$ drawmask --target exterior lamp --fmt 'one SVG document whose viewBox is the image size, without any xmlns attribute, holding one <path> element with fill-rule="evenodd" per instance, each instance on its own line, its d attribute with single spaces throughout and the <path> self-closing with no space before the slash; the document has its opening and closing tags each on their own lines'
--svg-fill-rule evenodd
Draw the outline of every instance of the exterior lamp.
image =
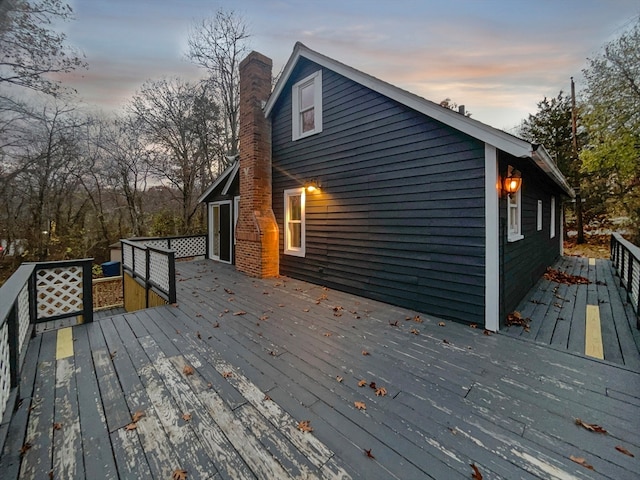
<svg viewBox="0 0 640 480">
<path fill-rule="evenodd" d="M 311 193 L 321 188 L 319 181 L 314 179 L 315 180 L 310 180 L 306 182 L 305 183 L 305 188 L 307 192 Z"/>
<path fill-rule="evenodd" d="M 517 170 L 511 166 L 509 166 L 507 175 L 504 179 L 503 188 L 506 193 L 510 195 L 516 193 L 520 188 L 522 184 L 522 180 L 521 173 Z"/>
</svg>

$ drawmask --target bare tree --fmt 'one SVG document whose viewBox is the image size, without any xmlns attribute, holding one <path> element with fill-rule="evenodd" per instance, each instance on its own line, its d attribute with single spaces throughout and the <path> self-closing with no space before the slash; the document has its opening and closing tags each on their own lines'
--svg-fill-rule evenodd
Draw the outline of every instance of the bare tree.
<svg viewBox="0 0 640 480">
<path fill-rule="evenodd" d="M 211 168 L 210 160 L 216 156 L 218 145 L 216 140 L 220 137 L 219 124 L 219 108 L 214 101 L 205 85 L 198 85 L 176 79 L 147 81 L 133 99 L 129 108 L 139 125 L 146 142 L 152 171 L 161 178 L 165 179 L 181 193 L 183 232 L 189 232 L 192 227 L 192 219 L 196 212 L 198 206 L 196 201 L 199 181 Z"/>
<path fill-rule="evenodd" d="M 52 29 L 55 22 L 72 20 L 73 14 L 72 9 L 61 0 L 5 0 L 0 6 L 0 85 L 14 85 L 49 94 L 59 94 L 62 86 L 47 74 L 69 72 L 79 68 L 86 68 L 87 64 L 66 42 L 66 36 Z"/>
<path fill-rule="evenodd" d="M 219 9 L 213 17 L 205 19 L 193 25 L 188 38 L 189 51 L 188 56 L 194 63 L 206 69 L 209 75 L 209 82 L 220 100 L 224 116 L 224 123 L 226 146 L 225 154 L 232 156 L 237 154 L 238 150 L 239 122 L 239 64 L 248 52 L 248 40 L 250 36 L 246 22 L 241 16 L 232 10 Z"/>
</svg>

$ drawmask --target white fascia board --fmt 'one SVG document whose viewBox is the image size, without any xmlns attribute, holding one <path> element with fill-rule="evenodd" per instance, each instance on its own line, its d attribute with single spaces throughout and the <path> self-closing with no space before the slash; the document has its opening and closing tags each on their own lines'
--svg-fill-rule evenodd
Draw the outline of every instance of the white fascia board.
<svg viewBox="0 0 640 480">
<path fill-rule="evenodd" d="M 224 171 L 220 175 L 214 182 L 210 187 L 205 190 L 198 199 L 198 203 L 203 202 L 208 195 L 219 185 L 223 182 L 234 169 L 237 171 L 237 165 L 239 165 L 239 160 L 236 159 L 235 162 Z"/>
<path fill-rule="evenodd" d="M 223 190 L 222 191 L 222 195 L 227 195 L 230 188 L 236 176 L 239 169 L 239 161 L 235 161 L 228 176 L 228 179 Z"/>
</svg>

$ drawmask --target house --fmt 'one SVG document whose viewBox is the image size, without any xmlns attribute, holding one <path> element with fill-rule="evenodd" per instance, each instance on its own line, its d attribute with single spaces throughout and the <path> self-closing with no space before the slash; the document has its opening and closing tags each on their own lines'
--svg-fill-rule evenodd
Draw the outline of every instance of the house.
<svg viewBox="0 0 640 480">
<path fill-rule="evenodd" d="M 266 277 L 281 274 L 441 317 L 477 324 L 493 331 L 562 252 L 562 200 L 574 193 L 544 148 L 523 140 L 410 93 L 321 54 L 298 42 L 272 92 L 270 59 L 253 51 L 240 66 L 240 157 L 200 198 L 209 204 L 210 257 L 235 264 L 237 269 L 253 276 Z"/>
</svg>

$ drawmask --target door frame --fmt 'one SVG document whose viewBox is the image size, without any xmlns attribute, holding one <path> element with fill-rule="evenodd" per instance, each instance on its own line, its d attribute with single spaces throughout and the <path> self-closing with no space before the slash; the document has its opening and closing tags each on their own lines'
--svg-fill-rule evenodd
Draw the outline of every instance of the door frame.
<svg viewBox="0 0 640 480">
<path fill-rule="evenodd" d="M 232 200 L 225 200 L 223 201 L 212 202 L 208 203 L 208 224 L 209 246 L 209 258 L 224 263 L 231 264 L 233 261 L 233 243 L 232 239 L 234 238 L 233 229 Z M 229 260 L 222 260 L 218 251 L 218 255 L 214 255 L 214 229 L 217 225 L 214 225 L 214 209 L 218 208 L 218 221 L 220 221 L 220 209 L 222 205 L 227 205 L 229 209 L 229 221 L 228 230 L 230 237 L 228 242 L 229 248 Z"/>
</svg>

